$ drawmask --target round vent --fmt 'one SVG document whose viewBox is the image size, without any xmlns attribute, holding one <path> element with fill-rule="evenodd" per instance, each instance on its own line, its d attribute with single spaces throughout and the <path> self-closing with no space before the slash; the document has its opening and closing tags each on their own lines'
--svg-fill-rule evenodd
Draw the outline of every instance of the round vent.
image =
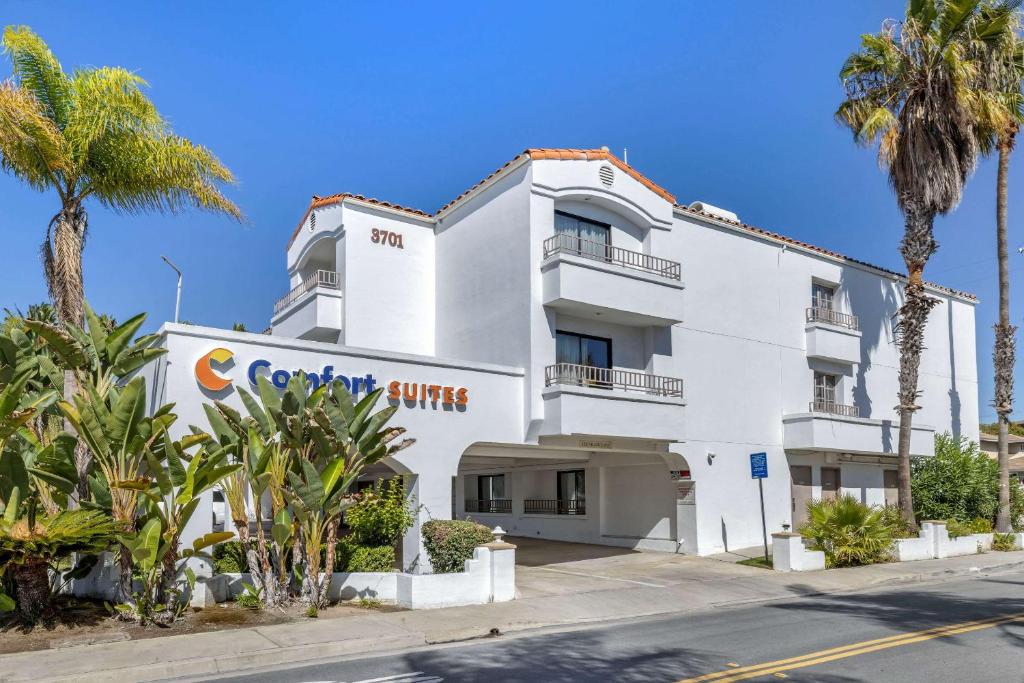
<svg viewBox="0 0 1024 683">
<path fill-rule="evenodd" d="M 609 165 L 602 165 L 599 170 L 599 177 L 602 184 L 608 187 L 612 186 L 614 182 L 614 169 Z"/>
</svg>

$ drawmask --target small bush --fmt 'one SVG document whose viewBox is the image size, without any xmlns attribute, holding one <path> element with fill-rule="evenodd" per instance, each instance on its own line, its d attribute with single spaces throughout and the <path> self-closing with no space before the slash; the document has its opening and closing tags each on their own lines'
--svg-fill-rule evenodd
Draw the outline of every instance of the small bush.
<svg viewBox="0 0 1024 683">
<path fill-rule="evenodd" d="M 824 551 L 827 567 L 841 567 L 863 565 L 887 561 L 891 557 L 894 529 L 885 522 L 882 509 L 868 506 L 848 495 L 831 500 L 815 500 L 808 503 L 809 521 L 799 532 L 812 542 L 812 549 Z"/>
<path fill-rule="evenodd" d="M 983 533 L 991 533 L 993 529 L 991 521 L 980 517 L 967 522 L 961 522 L 955 519 L 950 519 L 946 521 L 947 530 L 950 538 L 956 538 L 969 535 Z"/>
<path fill-rule="evenodd" d="M 1004 534 L 996 533 L 993 537 L 992 549 L 995 551 L 1005 552 L 1019 550 L 1019 548 L 1016 544 L 1015 535 L 1008 533 Z"/>
<path fill-rule="evenodd" d="M 240 541 L 228 541 L 214 546 L 212 553 L 214 560 L 214 571 L 217 574 L 230 573 L 243 573 L 249 571 L 244 550 Z"/>
<path fill-rule="evenodd" d="M 390 572 L 395 571 L 396 554 L 394 545 L 378 546 L 364 546 L 354 541 L 351 536 L 340 539 L 336 547 L 335 564 L 335 571 L 342 572 Z"/>
<path fill-rule="evenodd" d="M 243 582 L 243 592 L 235 597 L 235 602 L 239 607 L 247 609 L 263 609 L 263 602 L 261 596 L 261 592 L 248 582 Z"/>
<path fill-rule="evenodd" d="M 465 561 L 472 558 L 475 547 L 493 540 L 493 534 L 488 527 L 469 520 L 430 520 L 422 525 L 424 544 L 435 573 L 455 573 L 464 571 Z"/>
<path fill-rule="evenodd" d="M 883 522 L 892 529 L 894 539 L 912 538 L 916 538 L 917 534 L 911 530 L 910 526 L 902 516 L 902 512 L 898 505 L 886 505 L 881 508 L 881 514 Z"/>
<path fill-rule="evenodd" d="M 402 534 L 414 524 L 413 509 L 406 499 L 403 485 L 401 479 L 395 478 L 386 482 L 378 481 L 373 489 L 364 491 L 359 494 L 359 501 L 345 512 L 345 521 L 351 531 L 351 537 L 361 546 L 393 546 Z"/>
</svg>

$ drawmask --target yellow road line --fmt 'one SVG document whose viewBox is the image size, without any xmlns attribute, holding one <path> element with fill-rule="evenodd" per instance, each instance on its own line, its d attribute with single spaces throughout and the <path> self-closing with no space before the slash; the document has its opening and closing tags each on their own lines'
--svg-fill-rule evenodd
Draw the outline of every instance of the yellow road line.
<svg viewBox="0 0 1024 683">
<path fill-rule="evenodd" d="M 707 681 L 715 681 L 719 683 L 730 683 L 806 667 L 881 650 L 987 628 L 1011 622 L 1024 620 L 1024 612 L 985 619 L 965 622 L 845 645 L 785 659 L 737 668 L 732 668 L 682 680 L 677 683 L 699 683 Z"/>
</svg>

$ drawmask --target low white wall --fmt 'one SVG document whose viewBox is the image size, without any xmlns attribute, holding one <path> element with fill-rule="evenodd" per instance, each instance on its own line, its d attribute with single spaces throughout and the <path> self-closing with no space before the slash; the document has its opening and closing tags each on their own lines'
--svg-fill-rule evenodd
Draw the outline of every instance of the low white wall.
<svg viewBox="0 0 1024 683">
<path fill-rule="evenodd" d="M 773 533 L 772 557 L 773 569 L 785 572 L 823 570 L 825 566 L 825 554 L 821 551 L 806 550 L 801 535 L 796 533 L 782 532 L 784 533 Z"/>
<path fill-rule="evenodd" d="M 897 561 L 911 561 L 927 559 L 935 559 L 975 554 L 992 548 L 993 534 L 989 533 L 967 535 L 956 538 L 950 538 L 946 526 L 946 522 L 941 520 L 931 520 L 922 522 L 918 538 L 896 540 L 894 544 L 894 554 Z"/>
<path fill-rule="evenodd" d="M 515 545 L 496 541 L 475 548 L 473 558 L 466 561 L 464 572 L 447 574 L 412 574 L 393 572 L 333 573 L 329 595 L 331 600 L 371 599 L 392 602 L 410 609 L 423 609 L 507 601 L 515 598 Z M 212 602 L 225 602 L 233 599 L 244 591 L 243 583 L 252 583 L 249 573 L 227 573 L 199 579 L 193 606 L 207 606 Z"/>
</svg>

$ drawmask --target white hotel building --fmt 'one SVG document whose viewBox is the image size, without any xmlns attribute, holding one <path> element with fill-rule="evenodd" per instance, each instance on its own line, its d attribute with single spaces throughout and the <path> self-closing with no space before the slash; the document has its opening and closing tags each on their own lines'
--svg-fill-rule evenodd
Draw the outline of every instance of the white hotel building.
<svg viewBox="0 0 1024 683">
<path fill-rule="evenodd" d="M 270 336 L 168 323 L 161 332 L 169 353 L 149 370 L 154 402 L 176 401 L 183 425 L 207 425 L 200 404 L 215 397 L 242 408 L 236 392 L 260 372 L 283 385 L 291 371 L 344 378 L 359 394 L 378 386 L 400 409 L 394 420 L 419 442 L 369 477 L 401 472 L 420 511 L 403 549 L 405 565 L 424 567 L 418 524 L 430 518 L 467 517 L 525 536 L 704 555 L 761 543 L 761 520 L 757 482 L 751 478 L 749 454 L 764 451 L 769 465 L 764 487 L 768 533 L 798 522 L 806 499 L 848 493 L 872 505 L 895 500 L 897 353 L 892 331 L 904 279 L 892 272 L 742 223 L 730 212 L 698 202 L 686 204 L 603 150 L 528 149 L 433 215 L 349 193 L 314 198 L 286 247 L 291 291 L 275 305 Z M 942 302 L 930 314 L 920 380 L 923 393 L 912 436 L 913 455 L 932 455 L 934 433 L 946 431 L 978 439 L 974 297 L 932 284 L 928 291 Z M 205 530 L 213 515 L 197 515 L 196 533 Z"/>
</svg>

